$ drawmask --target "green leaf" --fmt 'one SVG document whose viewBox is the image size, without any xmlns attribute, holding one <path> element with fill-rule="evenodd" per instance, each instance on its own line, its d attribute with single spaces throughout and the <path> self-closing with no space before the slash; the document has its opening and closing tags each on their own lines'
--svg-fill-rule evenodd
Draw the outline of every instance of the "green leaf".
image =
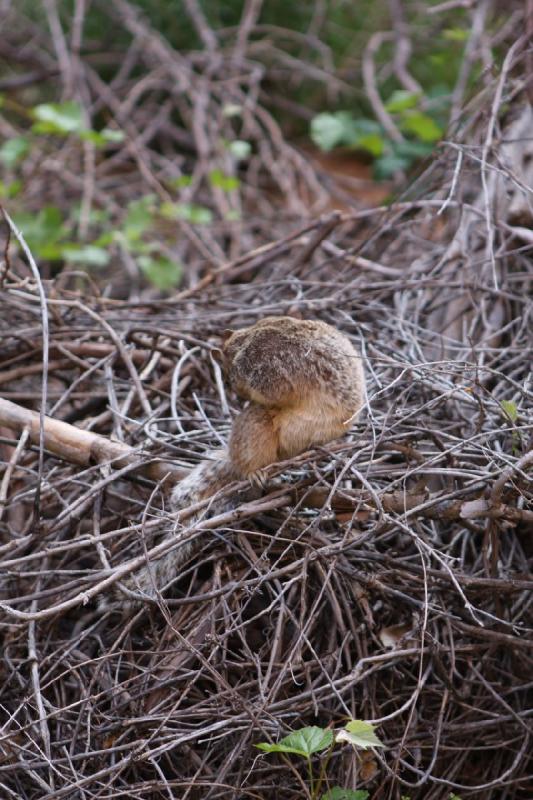
<svg viewBox="0 0 533 800">
<path fill-rule="evenodd" d="M 255 745 L 258 749 L 268 753 L 291 753 L 307 758 L 315 753 L 330 747 L 333 742 L 333 735 L 331 730 L 321 728 L 317 726 L 309 726 L 293 732 L 281 740 L 276 744 L 262 743 Z"/>
<path fill-rule="evenodd" d="M 97 147 L 103 147 L 110 143 L 116 143 L 124 141 L 124 134 L 120 131 L 105 128 L 99 132 L 90 129 L 86 129 L 79 131 L 79 135 L 82 140 L 91 142 Z"/>
<path fill-rule="evenodd" d="M 114 231 L 107 231 L 100 236 L 95 240 L 93 241 L 93 245 L 99 247 L 106 247 L 110 246 L 114 242 L 115 242 L 117 238 Z"/>
<path fill-rule="evenodd" d="M 209 180 L 212 186 L 221 189 L 226 192 L 228 192 L 237 189 L 240 185 L 240 180 L 236 177 L 224 174 L 220 169 L 215 169 L 209 173 Z"/>
<path fill-rule="evenodd" d="M 333 114 L 325 112 L 315 116 L 311 122 L 310 133 L 311 138 L 315 145 L 323 151 L 329 151 L 342 142 L 346 129 L 346 125 L 342 118 L 339 118 L 338 114 Z"/>
<path fill-rule="evenodd" d="M 401 124 L 401 128 L 403 132 L 410 133 L 414 135 L 423 142 L 434 142 L 441 138 L 443 131 L 431 117 L 419 111 L 407 112 L 403 118 Z"/>
<path fill-rule="evenodd" d="M 6 182 L 0 180 L 0 198 L 6 198 L 10 199 L 18 195 L 23 187 L 22 181 L 17 179 L 9 183 L 4 183 Z"/>
<path fill-rule="evenodd" d="M 385 180 L 393 177 L 395 173 L 408 169 L 410 163 L 409 159 L 404 158 L 390 154 L 381 157 L 373 163 L 373 174 L 376 180 Z"/>
<path fill-rule="evenodd" d="M 60 104 L 56 103 L 42 104 L 35 106 L 33 110 L 33 116 L 36 121 L 32 129 L 38 133 L 52 133 L 64 135 L 71 133 L 82 133 L 85 129 L 82 107 L 77 103 L 72 101 L 68 101 Z"/>
<path fill-rule="evenodd" d="M 243 109 L 241 105 L 233 103 L 228 103 L 223 106 L 222 113 L 224 117 L 229 118 L 238 117 L 242 115 Z"/>
<path fill-rule="evenodd" d="M 83 129 L 78 132 L 80 138 L 84 141 L 89 141 L 97 147 L 102 147 L 106 145 L 106 141 L 102 134 L 98 132 L 91 129 Z"/>
<path fill-rule="evenodd" d="M 195 224 L 210 224 L 213 220 L 213 214 L 208 208 L 190 203 L 174 203 L 166 202 L 161 204 L 160 212 L 163 217 L 170 220 L 175 220 L 180 219 Z"/>
<path fill-rule="evenodd" d="M 336 786 L 323 795 L 321 800 L 367 800 L 369 793 L 365 790 L 356 790 L 346 789 Z"/>
<path fill-rule="evenodd" d="M 24 137 L 14 137 L 14 138 L 6 140 L 0 149 L 0 159 L 8 168 L 12 168 L 27 155 L 30 149 L 30 142 Z"/>
<path fill-rule="evenodd" d="M 362 749 L 366 749 L 374 747 L 380 747 L 384 748 L 385 746 L 379 739 L 374 731 L 375 726 L 370 723 L 360 720 L 352 720 L 346 724 L 345 728 L 338 733 L 336 737 L 336 742 L 348 742 L 354 746 Z"/>
<path fill-rule="evenodd" d="M 144 255 L 137 258 L 137 261 L 142 271 L 150 282 L 158 289 L 165 291 L 175 288 L 180 283 L 183 273 L 183 269 L 181 264 L 166 257 L 155 257 Z"/>
<path fill-rule="evenodd" d="M 349 143 L 347 139 L 353 139 L 358 140 L 366 136 L 373 135 L 382 135 L 382 130 L 380 126 L 376 121 L 362 117 L 363 118 L 354 118 L 346 112 L 340 112 L 345 119 L 347 143 Z"/>
<path fill-rule="evenodd" d="M 317 115 L 311 122 L 311 139 L 321 150 L 328 151 L 336 146 L 343 145 L 364 150 L 376 156 L 380 155 L 383 151 L 385 144 L 381 128 L 376 121 L 364 118 L 354 118 L 350 112 L 340 111 L 333 114 L 325 113 Z"/>
<path fill-rule="evenodd" d="M 94 206 L 90 208 L 89 215 L 89 223 L 92 225 L 104 225 L 109 222 L 110 216 L 110 212 L 108 209 L 96 208 Z M 75 222 L 79 223 L 81 217 L 82 205 L 81 203 L 77 203 L 72 206 L 72 210 L 71 214 L 72 218 Z"/>
<path fill-rule="evenodd" d="M 403 89 L 394 91 L 385 105 L 386 110 L 391 113 L 401 112 L 416 107 L 420 98 L 420 94 Z"/>
<path fill-rule="evenodd" d="M 241 161 L 247 159 L 250 155 L 252 150 L 252 146 L 248 141 L 240 140 L 234 140 L 228 143 L 227 148 L 232 155 L 236 161 Z"/>
<path fill-rule="evenodd" d="M 61 248 L 58 243 L 66 236 L 66 228 L 59 208 L 52 206 L 45 206 L 38 214 L 20 213 L 14 215 L 15 224 L 19 227 L 28 245 L 34 254 L 41 258 L 55 260 L 62 258 Z"/>
<path fill-rule="evenodd" d="M 125 138 L 125 134 L 120 130 L 112 129 L 106 127 L 100 131 L 100 135 L 104 138 L 106 142 L 113 143 L 119 143 L 123 142 Z"/>
<path fill-rule="evenodd" d="M 183 175 L 176 178 L 167 179 L 165 182 L 169 187 L 177 189 L 182 188 L 188 187 L 192 184 L 193 180 L 192 176 L 188 175 Z"/>
<path fill-rule="evenodd" d="M 427 156 L 433 151 L 434 147 L 433 143 L 409 140 L 405 140 L 400 142 L 394 143 L 393 149 L 396 156 L 413 161 Z"/>
<path fill-rule="evenodd" d="M 41 259 L 49 261 L 57 261 L 63 259 L 63 250 L 61 244 L 47 243 L 34 248 L 33 249 L 37 256 Z"/>
<path fill-rule="evenodd" d="M 131 244 L 139 241 L 148 228 L 152 225 L 154 215 L 156 210 L 155 195 L 151 194 L 144 196 L 138 200 L 129 203 L 127 213 L 122 226 L 122 232 L 128 244 Z"/>
<path fill-rule="evenodd" d="M 466 41 L 470 35 L 470 31 L 462 28 L 455 27 L 442 30 L 442 36 L 445 40 L 462 43 Z"/>
<path fill-rule="evenodd" d="M 85 264 L 89 266 L 100 267 L 104 267 L 109 263 L 110 257 L 109 253 L 105 249 L 94 244 L 83 245 L 75 244 L 70 244 L 62 246 L 62 254 L 65 260 L 71 263 L 80 264 Z"/>
<path fill-rule="evenodd" d="M 503 410 L 507 416 L 514 425 L 518 417 L 518 409 L 516 404 L 512 401 L 502 400 L 500 404 Z"/>
<path fill-rule="evenodd" d="M 383 137 L 379 134 L 368 134 L 358 139 L 356 146 L 364 151 L 369 152 L 372 156 L 377 157 L 382 155 L 384 148 L 384 142 Z"/>
</svg>

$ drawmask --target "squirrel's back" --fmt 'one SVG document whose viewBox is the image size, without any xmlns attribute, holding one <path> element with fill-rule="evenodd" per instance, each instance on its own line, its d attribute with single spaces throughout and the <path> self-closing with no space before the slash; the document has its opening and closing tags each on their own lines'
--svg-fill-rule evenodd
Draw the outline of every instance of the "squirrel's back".
<svg viewBox="0 0 533 800">
<path fill-rule="evenodd" d="M 320 394 L 345 408 L 350 416 L 358 411 L 363 402 L 364 380 L 361 359 L 348 338 L 330 325 L 320 321 L 299 320 L 288 317 L 267 317 L 249 328 L 235 331 L 224 345 L 224 351 L 229 381 L 239 396 L 261 405 L 276 408 L 300 405 L 314 393 Z"/>
</svg>

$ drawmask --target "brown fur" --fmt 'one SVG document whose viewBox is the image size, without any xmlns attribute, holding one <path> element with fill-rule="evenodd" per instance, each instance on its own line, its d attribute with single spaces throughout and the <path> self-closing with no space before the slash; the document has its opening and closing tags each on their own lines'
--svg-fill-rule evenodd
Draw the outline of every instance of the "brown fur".
<svg viewBox="0 0 533 800">
<path fill-rule="evenodd" d="M 315 445 L 324 444 L 344 434 L 364 403 L 365 385 L 361 359 L 349 340 L 331 325 L 317 321 L 302 321 L 287 317 L 267 317 L 249 328 L 236 331 L 226 339 L 223 348 L 223 361 L 229 382 L 240 397 L 250 401 L 250 406 L 235 419 L 230 439 L 229 451 L 231 461 L 244 478 L 277 460 L 288 459 Z"/>
</svg>

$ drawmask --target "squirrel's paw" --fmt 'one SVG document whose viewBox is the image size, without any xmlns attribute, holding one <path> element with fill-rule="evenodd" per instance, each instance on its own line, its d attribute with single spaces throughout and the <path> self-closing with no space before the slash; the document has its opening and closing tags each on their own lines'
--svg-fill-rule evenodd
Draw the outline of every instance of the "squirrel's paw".
<svg viewBox="0 0 533 800">
<path fill-rule="evenodd" d="M 264 491 L 266 487 L 267 483 L 267 476 L 265 470 L 259 469 L 248 475 L 248 479 L 253 487 L 260 489 Z"/>
</svg>

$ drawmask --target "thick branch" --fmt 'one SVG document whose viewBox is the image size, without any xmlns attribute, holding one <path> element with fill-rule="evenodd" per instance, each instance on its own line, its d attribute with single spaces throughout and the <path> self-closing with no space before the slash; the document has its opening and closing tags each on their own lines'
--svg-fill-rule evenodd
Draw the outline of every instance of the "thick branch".
<svg viewBox="0 0 533 800">
<path fill-rule="evenodd" d="M 44 417 L 44 447 L 63 460 L 83 466 L 99 463 L 111 462 L 114 467 L 120 468 L 129 464 L 138 465 L 140 473 L 157 482 L 169 474 L 174 481 L 180 480 L 187 472 L 161 460 L 146 463 L 141 460 L 138 452 L 125 444 L 113 441 L 106 437 L 87 431 L 82 430 L 72 425 L 49 417 Z M 31 443 L 39 445 L 40 422 L 39 414 L 0 397 L 0 424 L 18 433 L 28 429 Z"/>
</svg>

